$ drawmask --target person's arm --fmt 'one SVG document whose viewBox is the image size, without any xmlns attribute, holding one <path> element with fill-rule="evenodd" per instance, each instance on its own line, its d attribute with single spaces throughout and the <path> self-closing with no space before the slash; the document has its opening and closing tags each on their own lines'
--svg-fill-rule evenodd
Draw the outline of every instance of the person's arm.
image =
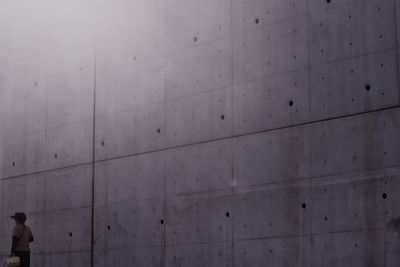
<svg viewBox="0 0 400 267">
<path fill-rule="evenodd" d="M 18 242 L 18 238 L 17 236 L 13 236 L 12 238 L 12 242 L 11 255 L 14 255 L 15 253 L 16 247 Z"/>
<path fill-rule="evenodd" d="M 30 243 L 34 241 L 34 238 L 32 232 L 30 228 L 28 228 L 29 240 L 28 239 L 29 243 Z"/>
<path fill-rule="evenodd" d="M 12 231 L 12 240 L 11 255 L 14 255 L 15 253 L 16 247 L 18 243 L 18 232 L 16 227 L 14 227 Z"/>
</svg>

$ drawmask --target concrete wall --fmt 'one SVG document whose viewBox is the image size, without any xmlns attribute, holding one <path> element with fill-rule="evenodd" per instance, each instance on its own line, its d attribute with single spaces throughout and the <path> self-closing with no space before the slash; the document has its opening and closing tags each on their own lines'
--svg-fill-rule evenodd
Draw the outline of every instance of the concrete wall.
<svg viewBox="0 0 400 267">
<path fill-rule="evenodd" d="M 14 211 L 25 211 L 37 241 L 32 246 L 32 265 L 37 267 L 90 266 L 106 267 L 123 266 L 236 266 L 400 266 L 400 163 L 399 48 L 399 0 L 52 0 L 2 0 L 0 10 L 0 123 L 1 215 L 0 255 L 5 256 L 9 254 L 12 223 L 9 217 Z"/>
</svg>

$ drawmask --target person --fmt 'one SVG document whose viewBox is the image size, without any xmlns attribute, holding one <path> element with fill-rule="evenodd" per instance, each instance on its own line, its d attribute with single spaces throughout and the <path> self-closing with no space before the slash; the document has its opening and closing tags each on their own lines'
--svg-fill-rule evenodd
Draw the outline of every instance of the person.
<svg viewBox="0 0 400 267">
<path fill-rule="evenodd" d="M 15 220 L 15 225 L 12 232 L 12 242 L 11 255 L 19 256 L 21 264 L 20 267 L 30 267 L 30 248 L 29 243 L 34 241 L 33 235 L 31 229 L 27 226 L 25 224 L 27 218 L 25 214 L 21 212 L 16 212 L 11 218 Z"/>
</svg>

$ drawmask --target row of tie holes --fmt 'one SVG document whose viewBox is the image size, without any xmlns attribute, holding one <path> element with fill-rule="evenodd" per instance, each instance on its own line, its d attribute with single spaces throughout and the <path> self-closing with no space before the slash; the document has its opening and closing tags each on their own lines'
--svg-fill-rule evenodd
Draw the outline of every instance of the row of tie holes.
<svg viewBox="0 0 400 267">
<path fill-rule="evenodd" d="M 371 88 L 370 84 L 366 84 L 365 86 L 365 90 L 370 92 Z M 289 106 L 292 107 L 294 106 L 294 101 L 292 100 L 291 99 L 288 103 Z M 221 120 L 225 120 L 225 116 L 223 113 L 220 117 Z M 161 129 L 159 127 L 157 130 L 158 135 L 159 134 L 161 133 Z M 105 146 L 105 142 L 103 140 L 101 143 L 102 146 Z M 16 164 L 14 161 L 12 164 L 13 168 L 14 166 L 15 168 Z M 55 153 L 54 158 L 57 159 L 58 155 L 56 154 Z"/>
<path fill-rule="evenodd" d="M 388 196 L 387 193 L 382 193 L 381 197 L 383 198 L 381 199 L 387 199 Z M 302 209 L 306 209 L 307 208 L 307 204 L 306 203 L 302 203 L 301 205 Z M 230 217 L 230 212 L 226 212 L 225 216 L 228 218 Z M 160 222 L 161 225 L 165 225 L 163 224 L 165 223 L 163 219 L 161 219 Z M 108 230 L 111 230 L 111 226 L 109 224 L 107 227 Z M 329 220 L 327 219 L 329 218 L 325 217 L 325 221 Z M 70 236 L 72 236 L 72 233 L 70 233 Z"/>
<path fill-rule="evenodd" d="M 307 208 L 307 204 L 306 203 L 302 203 L 301 207 L 303 208 L 301 209 L 305 209 Z M 387 193 L 383 193 L 382 196 L 383 199 L 387 199 Z M 225 216 L 228 218 L 230 217 L 230 212 L 226 212 Z M 164 225 L 164 221 L 162 218 L 160 221 L 161 226 L 162 225 Z M 109 224 L 107 227 L 108 230 L 111 230 L 111 226 Z M 72 232 L 69 232 L 68 236 L 72 237 Z M 329 220 L 327 219 L 329 218 L 325 217 L 325 221 Z"/>
<path fill-rule="evenodd" d="M 255 22 L 257 25 L 260 21 L 260 19 L 258 18 L 257 19 L 256 17 Z M 197 42 L 198 41 L 198 37 L 196 35 L 194 38 L 194 42 Z M 329 2 L 330 4 L 331 0 L 326 0 L 328 4 Z M 295 6 L 295 4 L 292 5 Z"/>
</svg>

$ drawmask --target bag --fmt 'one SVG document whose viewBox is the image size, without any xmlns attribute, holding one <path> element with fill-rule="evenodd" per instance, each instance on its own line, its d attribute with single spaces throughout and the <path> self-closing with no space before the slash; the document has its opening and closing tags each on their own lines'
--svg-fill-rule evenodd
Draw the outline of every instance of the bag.
<svg viewBox="0 0 400 267">
<path fill-rule="evenodd" d="M 5 266 L 10 267 L 20 267 L 20 258 L 17 256 L 9 256 L 6 260 Z"/>
</svg>

